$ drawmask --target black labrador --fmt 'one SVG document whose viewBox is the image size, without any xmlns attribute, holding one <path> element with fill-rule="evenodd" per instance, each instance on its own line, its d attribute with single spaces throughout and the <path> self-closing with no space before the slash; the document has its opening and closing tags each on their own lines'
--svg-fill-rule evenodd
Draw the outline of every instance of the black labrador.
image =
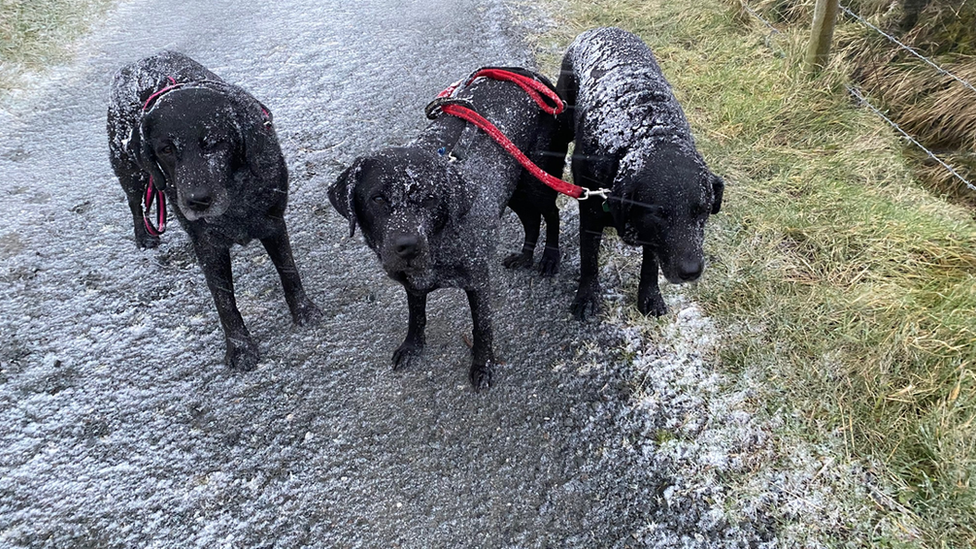
<svg viewBox="0 0 976 549">
<path fill-rule="evenodd" d="M 709 215 L 719 213 L 724 191 L 724 180 L 710 171 L 695 146 L 687 120 L 650 49 L 637 36 L 617 28 L 597 28 L 578 35 L 565 54 L 557 87 L 569 105 L 560 120 L 554 147 L 564 156 L 569 142 L 575 139 L 572 169 L 575 184 L 594 190 L 601 188 L 610 189 L 607 202 L 593 199 L 580 202 L 581 277 L 571 312 L 581 320 L 599 310 L 598 251 L 605 226 L 613 226 L 626 244 L 644 247 L 637 302 L 640 313 L 660 316 L 668 312 L 658 285 L 658 265 L 669 282 L 682 283 L 698 280 L 704 269 L 703 245 L 705 224 Z"/>
<path fill-rule="evenodd" d="M 143 248 L 157 247 L 165 216 L 164 195 L 176 206 L 171 209 L 190 238 L 217 308 L 226 341 L 226 363 L 234 369 L 249 370 L 258 363 L 259 353 L 236 306 L 229 248 L 259 238 L 278 271 L 293 321 L 301 325 L 317 321 L 321 313 L 306 295 L 293 257 L 283 216 L 287 203 L 288 173 L 268 109 L 244 90 L 225 82 L 191 58 L 177 52 L 164 52 L 123 67 L 115 75 L 107 120 L 111 164 L 127 196 L 134 224 L 136 246 Z M 154 199 L 160 202 L 156 216 L 146 212 Z"/>
<path fill-rule="evenodd" d="M 466 291 L 473 321 L 473 357 L 469 378 L 475 389 L 488 388 L 492 382 L 493 364 L 489 263 L 494 254 L 499 218 L 520 184 L 534 184 L 526 180 L 519 183 L 525 170 L 484 132 L 461 119 L 441 113 L 414 141 L 402 147 L 387 148 L 356 159 L 328 190 L 329 200 L 340 214 L 349 220 L 350 237 L 359 225 L 367 245 L 374 250 L 387 274 L 406 289 L 409 317 L 406 338 L 393 354 L 393 369 L 405 367 L 416 361 L 425 346 L 426 302 L 428 293 L 438 288 L 455 287 Z M 511 83 L 479 77 L 459 89 L 456 98 L 492 122 L 521 150 L 538 160 L 547 149 L 555 126 L 555 117 L 544 113 L 519 87 Z M 522 220 L 551 212 L 539 208 L 531 200 L 534 190 L 523 188 L 518 196 L 526 200 L 513 205 Z M 530 260 L 534 241 L 524 247 Z M 539 220 L 534 217 L 535 235 L 539 233 Z M 533 75 L 547 84 L 543 76 Z M 527 239 L 531 236 L 526 225 Z"/>
</svg>

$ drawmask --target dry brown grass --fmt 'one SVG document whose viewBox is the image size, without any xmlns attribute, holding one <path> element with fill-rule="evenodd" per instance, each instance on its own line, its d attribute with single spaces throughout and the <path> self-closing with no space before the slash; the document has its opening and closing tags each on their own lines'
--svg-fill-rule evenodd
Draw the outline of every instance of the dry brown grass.
<svg viewBox="0 0 976 549">
<path fill-rule="evenodd" d="M 876 32 L 855 22 L 839 28 L 837 43 L 840 62 L 848 64 L 851 77 L 876 102 L 885 109 L 896 123 L 954 168 L 971 183 L 976 179 L 976 92 L 918 59 Z M 904 14 L 887 3 L 874 0 L 861 3 L 859 12 L 873 24 L 924 55 L 947 71 L 972 84 L 976 81 L 976 1 L 931 1 L 920 14 L 917 23 L 909 29 L 904 29 Z M 924 155 L 910 152 L 917 159 L 916 170 L 919 177 L 934 191 L 976 209 L 976 191 L 968 188 L 957 178 Z"/>
</svg>

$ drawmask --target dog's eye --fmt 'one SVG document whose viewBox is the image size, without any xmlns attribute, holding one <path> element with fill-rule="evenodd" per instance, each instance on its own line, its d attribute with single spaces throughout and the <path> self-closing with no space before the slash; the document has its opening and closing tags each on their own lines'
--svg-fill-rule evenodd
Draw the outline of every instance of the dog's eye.
<svg viewBox="0 0 976 549">
<path fill-rule="evenodd" d="M 372 197 L 371 196 L 371 201 L 379 205 L 385 205 L 387 202 L 386 198 L 382 195 L 376 195 Z"/>
<path fill-rule="evenodd" d="M 202 148 L 204 152 L 212 152 L 217 150 L 223 148 L 224 142 L 222 141 L 213 141 L 211 142 L 204 142 Z"/>
<path fill-rule="evenodd" d="M 167 144 L 159 148 L 157 151 L 159 154 L 167 156 L 174 154 L 174 147 L 171 145 Z"/>
</svg>

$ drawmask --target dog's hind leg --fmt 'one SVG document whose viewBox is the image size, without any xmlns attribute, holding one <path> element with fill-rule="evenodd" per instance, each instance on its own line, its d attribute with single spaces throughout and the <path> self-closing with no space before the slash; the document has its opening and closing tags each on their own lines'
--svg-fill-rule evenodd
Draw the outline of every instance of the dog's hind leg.
<svg viewBox="0 0 976 549">
<path fill-rule="evenodd" d="M 232 275 L 229 248 L 219 248 L 198 243 L 194 238 L 194 248 L 215 303 L 225 337 L 226 348 L 225 363 L 233 369 L 246 371 L 255 368 L 259 359 L 259 352 L 246 327 L 236 304 Z"/>
<path fill-rule="evenodd" d="M 473 344 L 472 348 L 473 358 L 469 374 L 469 378 L 475 390 L 489 389 L 492 380 L 494 359 L 492 346 L 493 342 L 489 296 L 486 283 L 481 288 L 471 289 L 466 291 L 472 315 L 473 325 Z"/>
<path fill-rule="evenodd" d="M 546 245 L 542 255 L 539 268 L 540 274 L 544 277 L 550 277 L 555 275 L 558 271 L 560 258 L 559 241 L 559 213 L 558 209 L 554 204 L 551 209 L 542 213 L 546 223 Z"/>
<path fill-rule="evenodd" d="M 638 290 L 638 310 L 644 315 L 662 316 L 667 313 L 667 307 L 660 292 L 658 281 L 658 265 L 653 251 L 649 246 L 644 246 L 640 278 Z"/>
<path fill-rule="evenodd" d="M 515 268 L 530 267 L 533 262 L 533 256 L 540 232 L 540 226 L 542 217 L 540 212 L 532 206 L 521 203 L 517 203 L 513 200 L 508 206 L 518 215 L 524 230 L 525 236 L 521 252 L 509 255 L 502 262 L 506 268 Z"/>
<path fill-rule="evenodd" d="M 407 334 L 404 341 L 395 351 L 393 355 L 393 369 L 396 370 L 404 368 L 412 364 L 421 354 L 425 345 L 426 310 L 427 292 L 410 290 L 405 288 L 407 295 L 409 317 Z"/>
<path fill-rule="evenodd" d="M 317 323 L 321 318 L 322 314 L 315 304 L 308 298 L 304 290 L 298 270 L 294 260 L 285 223 L 281 219 L 279 230 L 269 237 L 260 240 L 269 255 L 280 277 L 287 303 L 294 323 L 302 326 Z"/>
</svg>

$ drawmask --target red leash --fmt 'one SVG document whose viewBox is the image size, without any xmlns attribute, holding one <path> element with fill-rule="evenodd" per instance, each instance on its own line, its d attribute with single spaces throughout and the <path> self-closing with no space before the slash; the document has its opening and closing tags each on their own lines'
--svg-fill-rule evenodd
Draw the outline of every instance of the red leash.
<svg viewBox="0 0 976 549">
<path fill-rule="evenodd" d="M 148 234 L 152 236 L 160 236 L 165 232 L 166 224 L 166 209 L 165 194 L 163 190 L 156 187 L 150 174 L 150 176 L 143 203 L 143 221 Z M 154 100 L 167 92 L 180 87 L 185 83 L 177 83 L 174 78 L 167 76 L 166 78 L 170 81 L 170 85 L 162 88 L 149 96 L 145 102 L 142 109 L 144 114 L 149 109 Z M 153 201 L 156 203 L 156 223 L 151 222 Z"/>
<path fill-rule="evenodd" d="M 438 110 L 463 119 L 475 125 L 491 137 L 522 165 L 532 175 L 548 186 L 561 193 L 582 201 L 592 196 L 602 196 L 605 200 L 608 190 L 604 189 L 593 191 L 570 183 L 548 174 L 534 163 L 520 150 L 493 124 L 471 108 L 463 105 L 467 101 L 452 97 L 458 90 L 464 88 L 477 78 L 483 77 L 512 82 L 518 85 L 548 114 L 559 115 L 565 108 L 565 103 L 550 86 L 534 77 L 529 72 L 518 69 L 492 68 L 483 68 L 472 74 L 467 80 L 457 82 L 440 93 L 426 109 L 428 118 L 436 118 Z"/>
</svg>

